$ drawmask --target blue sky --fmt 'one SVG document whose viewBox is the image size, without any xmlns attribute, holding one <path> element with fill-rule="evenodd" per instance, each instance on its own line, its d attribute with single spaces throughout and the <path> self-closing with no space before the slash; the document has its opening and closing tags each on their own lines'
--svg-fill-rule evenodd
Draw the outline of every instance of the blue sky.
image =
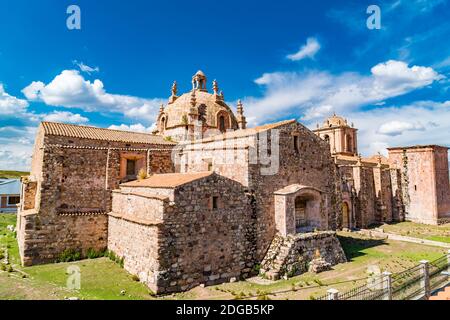
<svg viewBox="0 0 450 320">
<path fill-rule="evenodd" d="M 450 5 L 447 0 L 334 1 L 157 1 L 79 0 L 10 1 L 0 0 L 0 169 L 28 169 L 36 128 L 41 120 L 58 121 L 106 127 L 150 131 L 161 103 L 166 102 L 173 81 L 177 80 L 181 92 L 189 90 L 191 76 L 199 69 L 204 71 L 210 83 L 215 78 L 231 107 L 239 98 L 243 100 L 245 111 L 251 126 L 294 117 L 311 128 L 334 112 L 344 115 L 359 128 L 359 147 L 364 155 L 385 151 L 387 146 L 436 143 L 450 146 L 450 18 Z M 81 30 L 70 30 L 66 27 L 67 7 L 74 4 L 81 8 Z M 381 30 L 368 30 L 366 8 L 373 3 L 381 8 Z"/>
</svg>

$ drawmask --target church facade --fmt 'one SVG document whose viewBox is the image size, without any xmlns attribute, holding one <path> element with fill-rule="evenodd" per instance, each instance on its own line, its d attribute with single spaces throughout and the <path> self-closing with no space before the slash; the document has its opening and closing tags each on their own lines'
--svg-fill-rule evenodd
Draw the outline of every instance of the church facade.
<svg viewBox="0 0 450 320">
<path fill-rule="evenodd" d="M 259 272 L 274 279 L 307 271 L 319 260 L 328 267 L 346 261 L 335 231 L 340 229 L 364 228 L 372 224 L 408 220 L 436 224 L 450 219 L 450 195 L 448 173 L 447 148 L 435 146 L 391 148 L 388 158 L 378 156 L 363 158 L 358 154 L 357 129 L 336 114 L 312 131 L 293 119 L 247 129 L 243 103 L 238 102 L 235 112 L 226 104 L 215 80 L 212 84 L 212 93 L 208 92 L 206 76 L 200 71 L 192 77 L 192 90 L 179 96 L 175 82 L 166 106 L 161 106 L 157 119 L 157 130 L 152 134 L 147 134 L 46 122 L 41 123 L 37 134 L 30 176 L 22 178 L 22 198 L 17 219 L 19 249 L 23 265 L 55 262 L 64 251 L 73 250 L 85 255 L 87 251 L 108 249 L 124 260 L 124 267 L 157 293 L 166 293 L 186 290 L 200 284 L 208 285 L 248 277 Z"/>
</svg>

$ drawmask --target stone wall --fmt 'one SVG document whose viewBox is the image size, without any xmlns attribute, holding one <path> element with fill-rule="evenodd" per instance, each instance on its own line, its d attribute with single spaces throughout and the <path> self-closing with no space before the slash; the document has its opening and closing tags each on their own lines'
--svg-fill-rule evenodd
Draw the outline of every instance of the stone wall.
<svg viewBox="0 0 450 320">
<path fill-rule="evenodd" d="M 80 250 L 84 253 L 91 247 L 95 249 L 106 247 L 107 235 L 107 214 L 111 209 L 111 191 L 119 186 L 121 179 L 121 160 L 126 154 L 140 155 L 144 160 L 141 165 L 151 172 L 173 172 L 174 168 L 170 157 L 172 145 L 166 146 L 137 143 L 130 143 L 43 135 L 40 128 L 37 137 L 29 180 L 36 184 L 36 188 L 24 187 L 23 202 L 22 207 L 18 214 L 19 231 L 18 236 L 19 248 L 23 263 L 27 265 L 54 261 L 66 249 Z"/>
<path fill-rule="evenodd" d="M 285 276 L 289 277 L 301 274 L 308 271 L 312 261 L 320 257 L 322 259 L 331 266 L 348 261 L 337 237 L 335 232 L 329 231 L 324 232 L 320 232 L 290 235 L 286 237 L 280 235 L 276 235 L 273 240 L 265 258 L 262 263 L 260 271 L 262 275 L 266 276 L 267 278 L 275 280 Z"/>
<path fill-rule="evenodd" d="M 418 147 L 400 148 L 395 148 L 389 149 L 389 160 L 393 166 L 400 168 L 402 179 L 403 198 L 405 205 L 405 219 L 420 223 L 437 224 L 441 218 L 450 216 L 450 191 L 448 173 L 448 161 L 447 148 L 438 146 L 416 146 Z"/>
<path fill-rule="evenodd" d="M 233 277 L 247 277 L 251 272 L 255 262 L 254 223 L 250 201 L 242 185 L 234 181 L 218 175 L 214 174 L 174 188 L 167 188 L 165 193 L 163 188 L 135 187 L 122 187 L 120 192 L 114 193 L 113 210 L 110 214 L 109 227 L 108 247 L 124 259 L 124 267 L 130 272 L 137 275 L 156 293 L 167 293 L 187 290 L 200 284 L 212 285 L 226 281 Z M 212 208 L 212 197 L 217 197 L 217 209 Z M 132 205 L 124 205 L 123 201 L 131 201 Z"/>
<path fill-rule="evenodd" d="M 60 254 L 66 249 L 72 249 L 81 252 L 84 256 L 89 248 L 99 251 L 107 248 L 107 216 L 103 214 L 72 215 L 64 216 L 59 215 L 55 217 L 47 216 L 25 211 L 19 218 L 20 222 L 17 229 L 20 236 L 18 238 L 20 246 L 21 261 L 24 266 L 28 266 L 41 263 L 56 262 Z"/>
<path fill-rule="evenodd" d="M 333 230 L 337 228 L 338 198 L 336 186 L 336 169 L 331 157 L 328 144 L 305 127 L 295 121 L 272 130 L 278 130 L 279 138 L 279 165 L 276 174 L 263 174 L 263 170 L 274 164 L 264 165 L 260 161 L 256 164 L 249 164 L 249 189 L 254 191 L 255 200 L 258 211 L 258 219 L 257 230 L 258 246 L 257 255 L 259 262 L 263 259 L 275 235 L 275 202 L 274 192 L 292 184 L 300 184 L 321 190 L 321 205 L 319 214 L 322 218 L 322 230 Z M 298 136 L 298 151 L 294 146 L 294 136 Z M 271 157 L 275 154 L 277 150 L 271 150 Z M 265 137 L 272 137 L 271 131 Z M 269 139 L 269 147 L 272 141 Z"/>
</svg>

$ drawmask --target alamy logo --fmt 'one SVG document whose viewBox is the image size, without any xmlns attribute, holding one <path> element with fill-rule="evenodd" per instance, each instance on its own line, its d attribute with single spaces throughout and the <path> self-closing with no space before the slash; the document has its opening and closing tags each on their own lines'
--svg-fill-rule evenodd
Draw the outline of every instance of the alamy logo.
<svg viewBox="0 0 450 320">
<path fill-rule="evenodd" d="M 74 290 L 80 290 L 81 286 L 81 274 L 80 269 L 78 266 L 72 265 L 67 268 L 66 273 L 68 276 L 66 283 L 66 287 L 69 289 Z"/>
<path fill-rule="evenodd" d="M 366 13 L 371 15 L 367 18 L 366 24 L 368 29 L 372 30 L 376 29 L 377 30 L 381 29 L 381 10 L 379 6 L 377 5 L 369 5 L 367 9 Z"/>
<path fill-rule="evenodd" d="M 66 25 L 69 30 L 80 30 L 81 28 L 81 10 L 79 6 L 75 5 L 71 5 L 67 8 L 66 13 L 71 15 L 66 19 Z"/>
</svg>

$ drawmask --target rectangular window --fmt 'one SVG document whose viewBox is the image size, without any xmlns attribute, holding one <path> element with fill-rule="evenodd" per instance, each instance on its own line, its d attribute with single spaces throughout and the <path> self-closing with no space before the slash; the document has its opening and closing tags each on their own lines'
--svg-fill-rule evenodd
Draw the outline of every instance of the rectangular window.
<svg viewBox="0 0 450 320">
<path fill-rule="evenodd" d="M 213 171 L 213 167 L 212 163 L 208 163 L 208 171 Z"/>
<path fill-rule="evenodd" d="M 136 161 L 134 160 L 127 159 L 126 172 L 127 176 L 131 176 L 136 174 Z"/>
<path fill-rule="evenodd" d="M 9 196 L 8 199 L 8 203 L 6 203 L 10 206 L 15 205 L 19 203 L 20 203 L 20 197 L 18 196 Z"/>
<path fill-rule="evenodd" d="M 212 199 L 212 208 L 214 209 L 218 209 L 218 196 L 213 196 Z"/>
</svg>

